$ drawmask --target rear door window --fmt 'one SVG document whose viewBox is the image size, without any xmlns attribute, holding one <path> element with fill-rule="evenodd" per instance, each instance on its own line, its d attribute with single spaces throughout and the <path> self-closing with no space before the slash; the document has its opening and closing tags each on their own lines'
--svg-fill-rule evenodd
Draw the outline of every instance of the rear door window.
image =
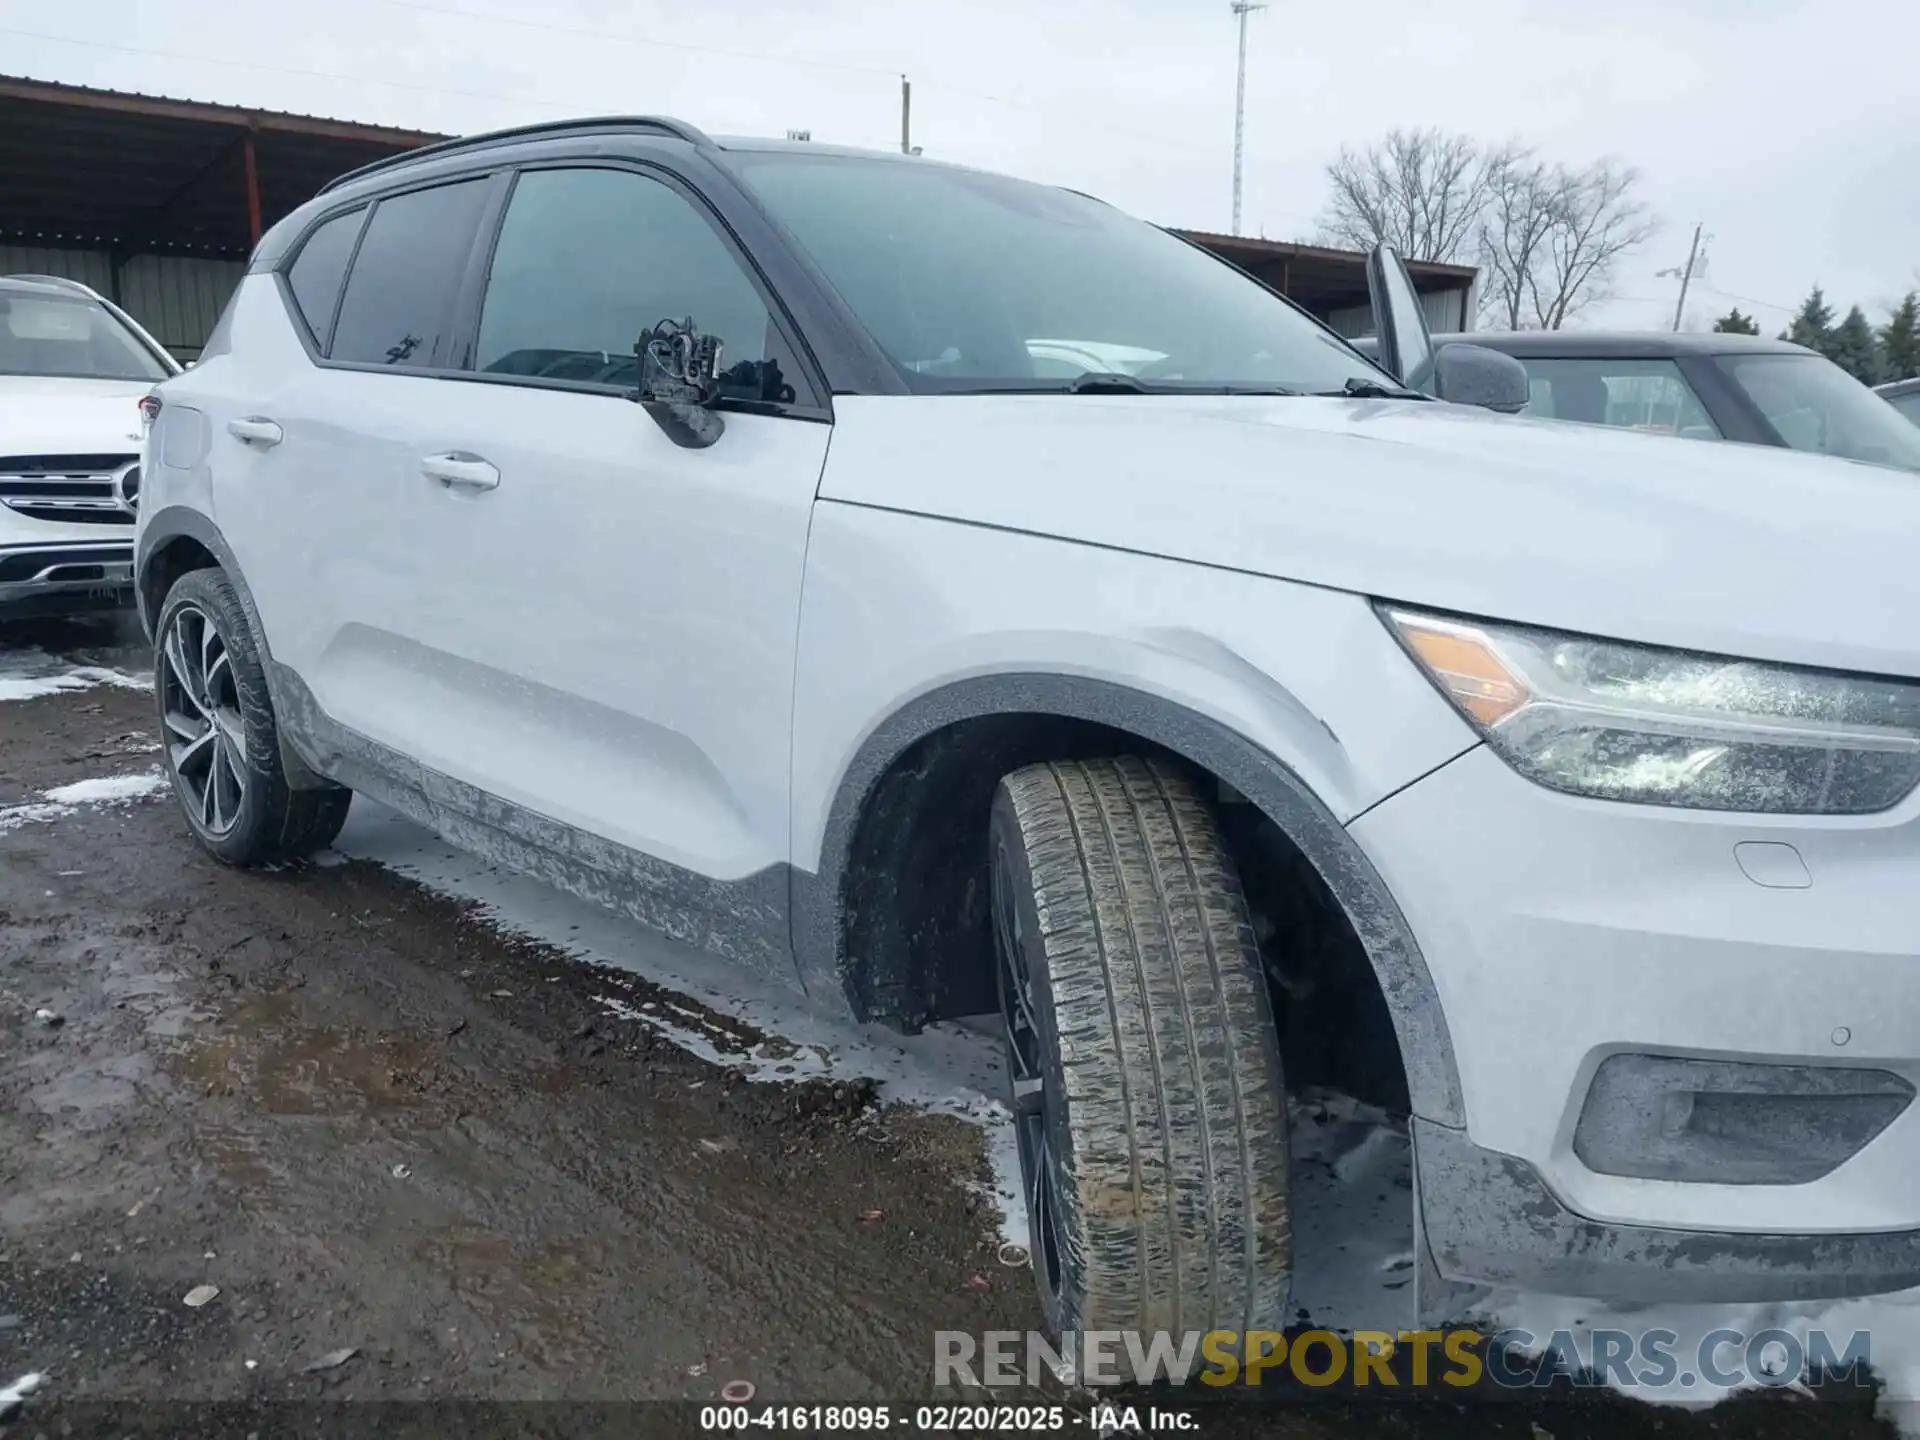
<svg viewBox="0 0 1920 1440">
<path fill-rule="evenodd" d="M 401 194 L 377 202 L 353 263 L 341 304 L 330 355 L 334 361 L 421 369 L 442 363 L 456 298 L 489 184 L 482 178 Z"/>
<path fill-rule="evenodd" d="M 1674 361 L 1663 359 L 1524 359 L 1532 398 L 1525 413 L 1539 417 L 1627 428 L 1691 438 L 1718 439 L 1722 434 Z"/>
<path fill-rule="evenodd" d="M 365 206 L 327 220 L 309 235 L 287 273 L 288 284 L 301 317 L 323 352 L 328 344 L 333 317 L 354 244 L 366 215 Z"/>
</svg>

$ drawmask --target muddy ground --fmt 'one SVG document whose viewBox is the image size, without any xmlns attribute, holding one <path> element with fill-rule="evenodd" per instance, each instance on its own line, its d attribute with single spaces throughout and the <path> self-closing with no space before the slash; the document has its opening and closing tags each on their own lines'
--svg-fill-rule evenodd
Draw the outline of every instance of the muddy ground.
<svg viewBox="0 0 1920 1440">
<path fill-rule="evenodd" d="M 32 1370 L 47 1376 L 0 1435 L 691 1433 L 728 1381 L 749 1381 L 757 1403 L 926 1400 L 933 1331 L 1038 1328 L 1028 1274 L 1002 1266 L 978 1133 L 961 1121 L 876 1105 L 863 1083 L 747 1084 L 641 1026 L 611 1026 L 584 969 L 547 945 L 500 931 L 464 905 L 369 863 L 336 859 L 270 873 L 231 873 L 202 856 L 165 795 L 0 825 L 0 1386 Z M 1561 1395 L 1521 1404 L 1199 1404 L 1199 1433 L 1301 1436 L 1879 1435 L 1870 1398 L 1743 1401 L 1703 1414 Z M 152 769 L 157 728 L 149 692 L 109 684 L 0 705 L 0 811 L 72 782 Z M 140 653 L 94 626 L 0 630 L 0 652 L 33 645 L 65 660 L 143 671 Z M 183 1298 L 202 1285 L 219 1293 L 194 1309 Z"/>
</svg>

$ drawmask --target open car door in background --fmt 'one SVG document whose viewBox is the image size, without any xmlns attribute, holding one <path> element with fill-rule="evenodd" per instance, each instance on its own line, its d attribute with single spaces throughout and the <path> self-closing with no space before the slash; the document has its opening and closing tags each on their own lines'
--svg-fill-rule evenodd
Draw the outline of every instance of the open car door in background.
<svg viewBox="0 0 1920 1440">
<path fill-rule="evenodd" d="M 1380 343 L 1378 362 L 1405 386 L 1436 396 L 1434 346 L 1417 292 L 1403 261 L 1392 248 L 1382 243 L 1371 252 L 1367 267 L 1369 290 Z"/>
</svg>

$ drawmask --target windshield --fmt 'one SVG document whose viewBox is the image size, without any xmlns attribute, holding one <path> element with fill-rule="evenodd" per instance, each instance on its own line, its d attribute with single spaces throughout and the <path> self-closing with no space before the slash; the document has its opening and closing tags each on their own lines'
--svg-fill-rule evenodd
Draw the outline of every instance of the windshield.
<svg viewBox="0 0 1920 1440">
<path fill-rule="evenodd" d="M 1116 374 L 1171 388 L 1338 391 L 1348 379 L 1389 383 L 1330 334 L 1262 286 L 1193 246 L 1096 200 L 1041 185 L 935 164 L 785 152 L 741 152 L 732 157 L 770 212 L 787 227 L 916 390 L 1058 389 L 1086 374 Z"/>
<path fill-rule="evenodd" d="M 43 377 L 159 381 L 172 373 L 103 306 L 82 296 L 71 297 L 0 291 L 0 374 Z"/>
<path fill-rule="evenodd" d="M 1920 471 L 1920 430 L 1908 423 L 1880 397 L 1824 357 L 1808 354 L 1720 355 L 1717 360 L 1791 448 Z"/>
</svg>

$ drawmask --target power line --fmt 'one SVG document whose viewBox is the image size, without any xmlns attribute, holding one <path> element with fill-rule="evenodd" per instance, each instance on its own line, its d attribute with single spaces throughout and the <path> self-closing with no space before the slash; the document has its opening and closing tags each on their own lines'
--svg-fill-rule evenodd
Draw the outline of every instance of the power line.
<svg viewBox="0 0 1920 1440">
<path fill-rule="evenodd" d="M 397 8 L 598 40 L 607 40 L 634 45 L 756 61 L 899 78 L 902 70 L 805 57 L 778 55 L 713 46 L 655 39 L 626 33 L 563 25 L 425 3 L 421 0 L 381 0 L 386 4 Z"/>
<path fill-rule="evenodd" d="M 886 67 L 733 49 L 725 47 L 655 39 L 634 34 L 499 15 L 417 0 L 378 0 L 388 6 L 430 14 L 589 39 L 805 68 L 824 69 L 904 80 L 909 72 L 903 67 Z M 1077 118 L 1084 119 L 1084 110 L 1058 102 L 1037 101 L 1018 96 L 993 93 L 939 79 L 917 76 L 914 83 L 920 87 L 1042 113 L 1063 113 L 1070 107 Z M 1196 146 L 1184 145 L 1165 134 L 1124 128 L 1102 119 L 1100 131 L 1190 155 L 1205 153 Z"/>
<path fill-rule="evenodd" d="M 1696 279 L 1694 284 L 1698 288 L 1729 299 L 1790 314 L 1796 312 L 1799 307 L 1792 305 L 1783 305 L 1725 291 L 1704 283 Z"/>
<path fill-rule="evenodd" d="M 4 34 L 79 47 L 176 60 L 189 63 L 217 65 L 253 71 L 434 94 L 498 101 L 571 112 L 578 110 L 577 106 L 525 96 L 514 96 L 405 82 L 352 76 L 329 72 L 163 50 L 38 32 L 0 26 L 0 34 Z"/>
<path fill-rule="evenodd" d="M 357 76 L 319 70 L 181 52 L 0 26 L 0 34 L 83 48 L 289 76 L 421 93 L 492 101 L 539 108 L 564 114 L 583 113 L 581 104 L 441 86 Z M 681 44 L 483 14 L 423 3 L 419 0 L 381 0 L 388 5 L 456 17 L 549 30 L 587 38 L 618 41 L 775 63 L 830 66 L 846 71 L 899 79 L 901 71 Z M 994 103 L 1040 111 L 1061 111 L 1060 105 L 994 94 L 936 80 L 921 82 L 923 88 L 946 91 Z M 1103 120 L 1100 130 L 1191 155 L 1203 153 L 1196 147 L 1182 145 L 1164 134 L 1123 129 Z"/>
</svg>

